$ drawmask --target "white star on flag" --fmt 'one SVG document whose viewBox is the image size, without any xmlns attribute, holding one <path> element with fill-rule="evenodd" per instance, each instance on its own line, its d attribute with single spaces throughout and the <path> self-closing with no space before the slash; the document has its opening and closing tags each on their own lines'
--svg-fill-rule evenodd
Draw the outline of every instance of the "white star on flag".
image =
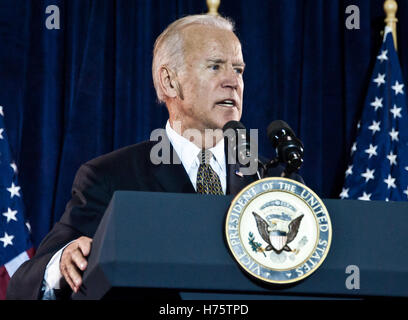
<svg viewBox="0 0 408 320">
<path fill-rule="evenodd" d="M 14 173 L 17 173 L 18 172 L 17 165 L 16 166 L 15 162 L 12 162 L 10 165 L 13 170 Z"/>
<path fill-rule="evenodd" d="M 372 200 L 370 198 L 372 194 L 368 194 L 365 192 L 362 193 L 364 194 L 357 199 L 360 200 L 368 201 Z"/>
<path fill-rule="evenodd" d="M 373 155 L 377 156 L 377 151 L 376 151 L 378 146 L 373 146 L 371 143 L 369 147 L 369 148 L 365 150 L 365 153 L 369 154 L 369 160 Z"/>
<path fill-rule="evenodd" d="M 348 175 L 352 175 L 353 173 L 352 168 L 353 170 L 353 165 L 350 165 L 346 171 L 346 178 Z"/>
<path fill-rule="evenodd" d="M 19 186 L 15 186 L 13 181 L 12 184 L 10 188 L 7 188 L 7 190 L 11 193 L 10 197 L 13 198 L 14 196 L 15 195 L 19 197 L 20 197 L 20 196 L 19 192 L 20 188 Z"/>
<path fill-rule="evenodd" d="M 408 186 L 407 189 L 404 191 L 402 192 L 407 195 L 407 199 L 408 197 Z"/>
<path fill-rule="evenodd" d="M 385 74 L 381 74 L 379 73 L 377 77 L 377 78 L 374 79 L 373 82 L 377 83 L 377 87 L 380 87 L 382 83 L 383 84 L 385 84 L 386 83 L 385 78 Z"/>
<path fill-rule="evenodd" d="M 375 169 L 371 170 L 370 170 L 367 168 L 366 172 L 361 174 L 361 176 L 365 178 L 366 180 L 365 182 L 367 183 L 370 179 L 374 180 L 375 179 L 374 175 Z"/>
<path fill-rule="evenodd" d="M 394 119 L 398 118 L 396 117 L 400 118 L 403 116 L 401 116 L 401 112 L 402 108 L 398 108 L 394 103 L 394 105 L 392 109 L 390 109 L 390 111 L 393 115 Z"/>
<path fill-rule="evenodd" d="M 352 156 L 354 152 L 357 151 L 357 142 L 354 142 L 351 150 L 351 154 Z"/>
<path fill-rule="evenodd" d="M 3 106 L 0 106 L 0 115 L 3 116 L 4 116 L 3 110 Z"/>
<path fill-rule="evenodd" d="M 1 241 L 3 242 L 3 246 L 4 248 L 8 246 L 9 245 L 13 245 L 13 242 L 12 241 L 14 237 L 13 235 L 8 235 L 6 231 L 4 237 L 0 238 L 0 242 Z"/>
<path fill-rule="evenodd" d="M 381 53 L 381 55 L 377 56 L 377 59 L 381 61 L 382 63 L 384 60 L 388 60 L 387 54 L 388 52 L 388 50 L 383 50 Z"/>
<path fill-rule="evenodd" d="M 3 128 L 0 128 L 0 139 L 4 139 L 4 136 L 3 138 L 2 134 L 4 130 Z"/>
<path fill-rule="evenodd" d="M 375 97 L 375 101 L 371 102 L 371 104 L 369 104 L 375 108 L 375 112 L 376 110 L 377 112 L 378 108 L 383 108 L 383 102 L 382 104 L 383 98 L 381 98 Z"/>
<path fill-rule="evenodd" d="M 7 223 L 8 223 L 12 220 L 17 221 L 16 215 L 18 211 L 16 210 L 11 210 L 11 208 L 8 208 L 8 211 L 1 214 L 7 218 Z"/>
<path fill-rule="evenodd" d="M 367 128 L 370 130 L 371 130 L 373 135 L 374 135 L 376 131 L 380 131 L 380 127 L 381 121 L 377 122 L 374 120 L 373 119 L 372 125 Z"/>
<path fill-rule="evenodd" d="M 391 152 L 390 150 L 390 154 L 388 155 L 387 156 L 387 157 L 390 162 L 390 166 L 394 165 L 393 164 L 397 165 L 397 160 L 396 162 L 397 156 L 398 155 L 394 155 L 392 150 Z"/>
<path fill-rule="evenodd" d="M 399 84 L 399 83 L 397 80 L 394 86 L 392 86 L 392 88 L 395 92 L 395 95 L 398 95 L 399 93 L 404 94 L 403 90 L 404 84 Z"/>
<path fill-rule="evenodd" d="M 389 134 L 391 137 L 392 141 L 399 141 L 398 135 L 399 133 L 397 130 L 396 132 L 394 128 L 391 129 L 393 130 L 389 132 Z"/>
<path fill-rule="evenodd" d="M 390 174 L 389 174 L 386 180 L 385 178 L 384 181 L 387 185 L 388 190 L 389 189 L 392 188 L 396 188 L 395 182 L 395 178 L 392 178 Z"/>
<path fill-rule="evenodd" d="M 340 194 L 341 199 L 344 199 L 349 197 L 348 193 L 349 189 L 350 188 L 343 188 L 341 193 Z"/>
</svg>

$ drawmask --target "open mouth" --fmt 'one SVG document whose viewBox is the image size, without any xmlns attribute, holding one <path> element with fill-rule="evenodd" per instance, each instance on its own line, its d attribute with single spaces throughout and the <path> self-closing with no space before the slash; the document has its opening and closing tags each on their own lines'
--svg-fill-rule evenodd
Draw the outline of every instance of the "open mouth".
<svg viewBox="0 0 408 320">
<path fill-rule="evenodd" d="M 226 99 L 222 100 L 216 103 L 216 105 L 224 107 L 236 107 L 236 101 L 232 99 Z"/>
</svg>

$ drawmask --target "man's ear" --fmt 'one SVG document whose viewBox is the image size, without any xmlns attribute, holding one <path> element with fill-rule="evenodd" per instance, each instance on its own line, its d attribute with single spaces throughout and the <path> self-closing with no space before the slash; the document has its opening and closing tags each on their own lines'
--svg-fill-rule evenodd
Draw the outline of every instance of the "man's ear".
<svg viewBox="0 0 408 320">
<path fill-rule="evenodd" d="M 178 96 L 182 99 L 183 99 L 183 95 L 176 75 L 175 74 L 171 69 L 166 66 L 162 66 L 160 69 L 159 74 L 160 85 L 162 90 L 167 97 L 171 98 L 175 98 Z"/>
</svg>

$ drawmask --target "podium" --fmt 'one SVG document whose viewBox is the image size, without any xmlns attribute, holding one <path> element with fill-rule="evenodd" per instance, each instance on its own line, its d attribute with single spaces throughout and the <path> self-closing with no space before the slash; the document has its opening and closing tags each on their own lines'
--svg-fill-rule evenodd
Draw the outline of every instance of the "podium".
<svg viewBox="0 0 408 320">
<path fill-rule="evenodd" d="M 359 201 L 323 199 L 331 218 L 333 232 L 331 248 L 326 259 L 317 271 L 302 281 L 289 285 L 270 285 L 261 283 L 245 273 L 234 259 L 227 246 L 224 233 L 226 214 L 233 196 L 116 191 L 94 237 L 87 269 L 83 276 L 83 285 L 80 291 L 72 296 L 73 299 L 139 299 L 148 298 L 215 299 L 219 297 L 229 299 L 319 298 L 408 297 L 408 202 Z M 352 276 L 358 277 L 359 286 L 352 288 L 346 284 L 351 269 L 359 271 Z"/>
</svg>

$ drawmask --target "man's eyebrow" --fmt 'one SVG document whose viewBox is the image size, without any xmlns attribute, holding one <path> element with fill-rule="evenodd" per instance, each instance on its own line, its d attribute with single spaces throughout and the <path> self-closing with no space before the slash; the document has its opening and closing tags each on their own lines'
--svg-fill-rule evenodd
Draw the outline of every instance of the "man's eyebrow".
<svg viewBox="0 0 408 320">
<path fill-rule="evenodd" d="M 209 62 L 215 63 L 222 64 L 226 63 L 226 60 L 222 59 L 218 59 L 214 58 L 214 59 L 211 58 L 206 60 Z M 245 63 L 243 62 L 235 62 L 234 61 L 233 66 L 240 66 L 245 67 Z"/>
<path fill-rule="evenodd" d="M 209 62 L 216 63 L 226 63 L 226 60 L 213 58 L 210 58 L 206 60 Z"/>
<path fill-rule="evenodd" d="M 245 63 L 243 62 L 237 62 L 232 64 L 234 65 L 232 66 L 238 66 L 245 67 Z"/>
</svg>

